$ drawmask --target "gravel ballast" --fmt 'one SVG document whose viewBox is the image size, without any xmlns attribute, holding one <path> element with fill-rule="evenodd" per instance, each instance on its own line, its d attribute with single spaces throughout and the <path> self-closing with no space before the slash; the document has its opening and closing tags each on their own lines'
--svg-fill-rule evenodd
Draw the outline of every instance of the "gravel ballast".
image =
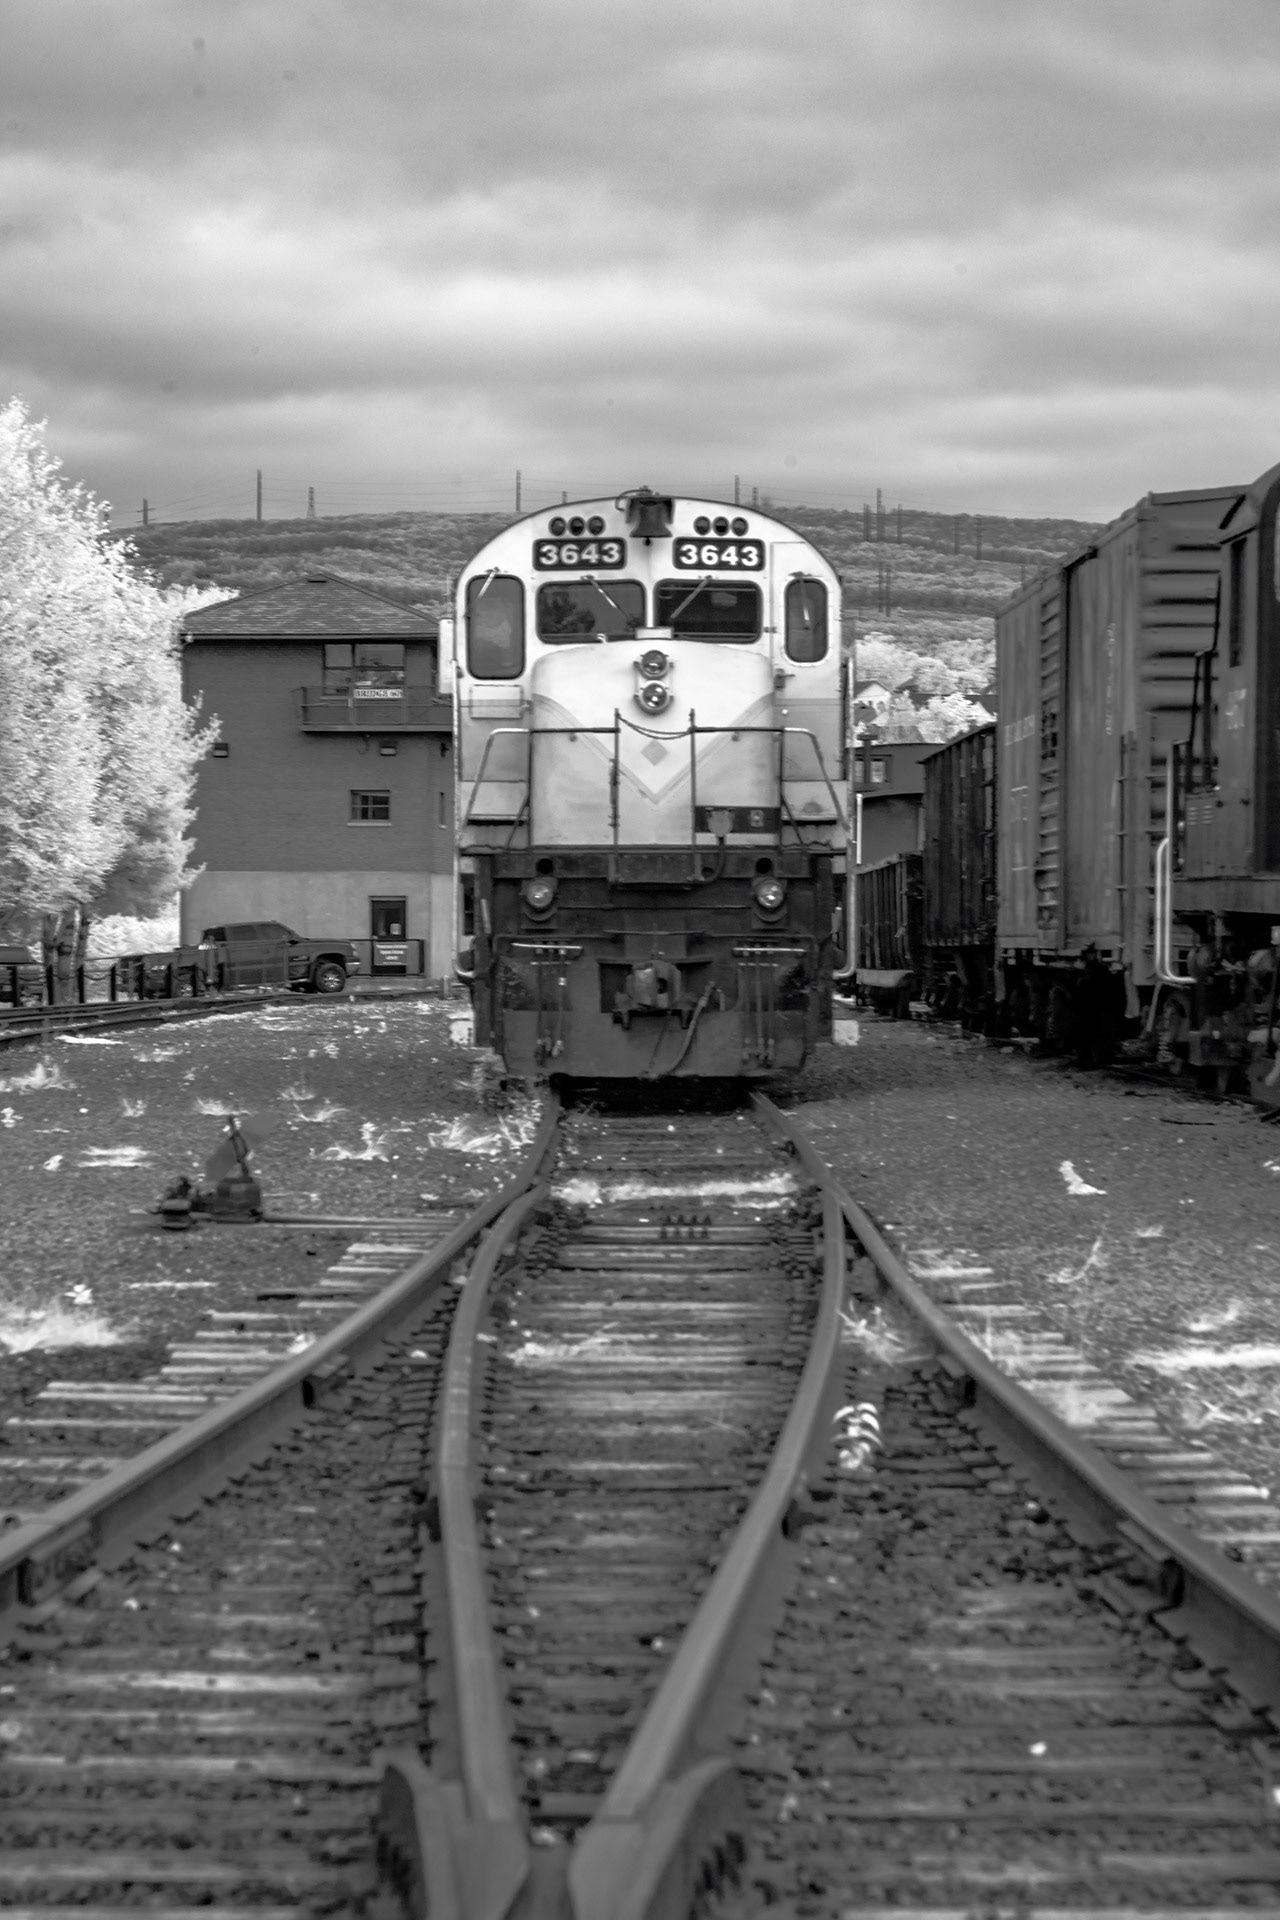
<svg viewBox="0 0 1280 1920">
<path fill-rule="evenodd" d="M 1082 1349 L 1096 1366 L 1156 1407 L 1167 1426 L 1211 1441 L 1220 1456 L 1280 1487 L 1280 1315 L 1280 1138 L 1250 1105 L 1212 1102 L 1178 1086 L 1091 1072 L 998 1049 L 950 1027 L 880 1020 L 874 1015 L 840 1025 L 857 1043 L 824 1047 L 783 1097 L 858 1200 L 887 1228 L 911 1265 L 925 1271 L 943 1261 L 989 1268 Z"/>
<path fill-rule="evenodd" d="M 466 1042 L 466 1008 L 427 998 L 370 1004 L 345 1000 L 256 1007 L 204 1021 L 99 1036 L 60 1037 L 0 1057 L 0 1177 L 7 1200 L 0 1228 L 0 1404 L 10 1411 L 30 1400 L 51 1377 L 129 1378 L 159 1363 L 168 1341 L 190 1335 L 206 1310 L 254 1285 L 306 1286 L 337 1257 L 354 1233 L 323 1229 L 205 1226 L 187 1233 L 166 1233 L 149 1211 L 177 1174 L 197 1174 L 225 1136 L 222 1113 L 272 1115 L 278 1125 L 252 1156 L 269 1212 L 306 1215 L 423 1216 L 439 1203 L 473 1204 L 505 1179 L 525 1121 L 518 1111 L 497 1119 L 482 1112 L 477 1080 L 481 1057 Z"/>
</svg>

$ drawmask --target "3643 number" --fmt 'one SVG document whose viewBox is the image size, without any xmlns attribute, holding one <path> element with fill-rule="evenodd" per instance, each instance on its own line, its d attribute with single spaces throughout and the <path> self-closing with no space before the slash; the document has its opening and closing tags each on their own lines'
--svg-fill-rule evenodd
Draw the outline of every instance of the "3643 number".
<svg viewBox="0 0 1280 1920">
<path fill-rule="evenodd" d="M 719 569 L 762 570 L 764 566 L 764 545 L 756 540 L 714 540 L 676 540 L 673 547 L 674 564 L 677 568 L 692 570 L 712 568 Z"/>
<path fill-rule="evenodd" d="M 626 543 L 622 539 L 546 540 L 535 542 L 533 550 L 534 570 L 547 571 L 587 568 L 619 569 L 626 564 Z"/>
</svg>

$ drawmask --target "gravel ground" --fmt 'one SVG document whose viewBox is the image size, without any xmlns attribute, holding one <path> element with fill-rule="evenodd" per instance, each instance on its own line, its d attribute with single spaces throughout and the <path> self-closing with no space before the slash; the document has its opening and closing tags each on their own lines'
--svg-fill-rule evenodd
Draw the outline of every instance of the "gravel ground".
<svg viewBox="0 0 1280 1920">
<path fill-rule="evenodd" d="M 268 1210 L 289 1213 L 425 1214 L 429 1202 L 478 1200 L 505 1179 L 523 1120 L 518 1110 L 499 1123 L 479 1109 L 480 1054 L 453 1038 L 466 1009 L 426 999 L 372 1004 L 343 1000 L 257 1008 L 159 1031 L 149 1028 L 110 1036 L 62 1037 L 0 1056 L 0 1181 L 6 1200 L 0 1230 L 0 1406 L 28 1400 L 51 1378 L 129 1378 L 159 1363 L 169 1340 L 190 1335 L 205 1308 L 246 1284 L 306 1282 L 336 1259 L 351 1233 L 209 1226 L 184 1234 L 166 1233 L 148 1211 L 177 1174 L 197 1172 L 222 1139 L 222 1112 L 274 1114 L 279 1124 L 253 1155 Z"/>
<path fill-rule="evenodd" d="M 1098 1368 L 1156 1407 L 1168 1426 L 1210 1441 L 1222 1459 L 1280 1487 L 1280 1138 L 1251 1106 L 1208 1101 L 1183 1090 L 1003 1052 L 949 1027 L 863 1017 L 857 1020 L 857 1044 L 825 1046 L 785 1098 L 860 1201 L 887 1227 L 911 1264 L 957 1259 L 985 1265 L 1079 1344 Z"/>
</svg>

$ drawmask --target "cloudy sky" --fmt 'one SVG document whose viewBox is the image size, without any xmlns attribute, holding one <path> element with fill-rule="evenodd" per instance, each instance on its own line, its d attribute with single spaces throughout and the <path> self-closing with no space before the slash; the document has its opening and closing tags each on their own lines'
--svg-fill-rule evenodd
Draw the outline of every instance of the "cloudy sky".
<svg viewBox="0 0 1280 1920">
<path fill-rule="evenodd" d="M 48 420 L 53 449 L 129 523 L 147 495 L 158 518 L 250 513 L 261 467 L 268 515 L 302 512 L 311 485 L 320 511 L 505 503 L 522 469 L 525 505 L 643 482 L 727 493 L 735 475 L 779 499 L 859 503 L 879 485 L 890 500 L 957 510 L 1110 516 L 1146 490 L 1249 479 L 1280 458 L 1280 0 L 0 0 L 0 386 Z"/>
</svg>

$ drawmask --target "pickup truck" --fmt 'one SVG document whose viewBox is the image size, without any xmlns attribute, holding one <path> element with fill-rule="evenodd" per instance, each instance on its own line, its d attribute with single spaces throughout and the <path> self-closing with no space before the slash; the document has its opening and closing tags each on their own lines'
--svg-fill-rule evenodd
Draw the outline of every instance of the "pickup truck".
<svg viewBox="0 0 1280 1920">
<path fill-rule="evenodd" d="M 224 989 L 252 985 L 285 985 L 294 990 L 331 994 L 342 993 L 349 975 L 359 972 L 359 957 L 350 941 L 302 937 L 280 922 L 254 922 L 217 926 L 203 930 L 195 957 L 210 988 Z"/>
</svg>

